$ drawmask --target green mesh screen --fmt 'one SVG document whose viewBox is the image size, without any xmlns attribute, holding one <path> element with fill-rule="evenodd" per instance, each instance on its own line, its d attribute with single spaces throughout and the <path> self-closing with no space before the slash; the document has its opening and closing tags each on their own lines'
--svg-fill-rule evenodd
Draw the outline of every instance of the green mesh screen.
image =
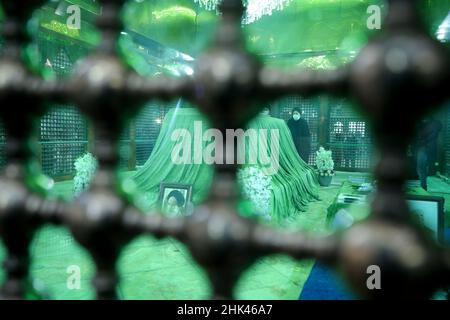
<svg viewBox="0 0 450 320">
<path fill-rule="evenodd" d="M 135 122 L 136 130 L 136 165 L 142 167 L 149 157 L 154 146 L 160 131 L 162 122 L 168 110 L 168 108 L 158 104 L 153 103 L 146 106 L 137 118 Z"/>
<path fill-rule="evenodd" d="M 66 44 L 61 42 L 56 39 L 47 39 L 42 36 L 37 39 L 37 44 L 40 57 L 41 69 L 51 70 L 51 73 L 59 77 L 66 76 L 72 71 L 73 65 L 79 56 L 76 51 L 72 50 L 75 45 Z"/>
<path fill-rule="evenodd" d="M 332 103 L 330 108 L 329 131 L 329 146 L 333 153 L 333 157 L 336 170 L 367 170 L 371 168 L 372 162 L 372 151 L 371 140 L 367 121 L 361 116 L 356 113 L 349 102 L 345 98 Z"/>
<path fill-rule="evenodd" d="M 183 101 L 180 99 L 168 103 L 152 102 L 145 106 L 141 112 L 136 118 L 135 122 L 136 132 L 135 140 L 136 146 L 136 166 L 143 166 L 148 159 L 154 147 L 161 130 L 162 121 L 171 108 L 177 107 L 183 107 Z"/>
<path fill-rule="evenodd" d="M 40 127 L 40 155 L 43 173 L 55 178 L 70 176 L 74 174 L 74 163 L 77 158 L 87 152 L 88 146 L 87 121 L 75 107 L 64 105 L 54 105 L 50 110 L 41 120 Z M 78 43 L 67 41 L 63 41 L 58 37 L 49 37 L 48 34 L 40 33 L 37 39 L 37 43 L 39 50 L 40 60 L 42 68 L 59 78 L 68 76 L 72 70 L 75 62 L 87 53 L 88 48 Z"/>
<path fill-rule="evenodd" d="M 86 121 L 80 113 L 74 107 L 61 105 L 53 107 L 49 113 L 42 118 L 40 129 L 41 158 L 42 168 L 43 172 L 49 176 L 56 177 L 72 175 L 74 171 L 74 161 L 80 156 L 86 152 L 88 143 L 87 134 L 87 128 Z"/>
<path fill-rule="evenodd" d="M 127 125 L 125 129 L 122 133 L 119 142 L 119 153 L 120 157 L 119 168 L 122 169 L 128 169 L 129 165 L 130 158 L 131 152 L 130 148 L 131 144 L 130 125 Z"/>
<path fill-rule="evenodd" d="M 59 75 L 65 75 L 69 73 L 72 69 L 72 63 L 65 49 L 61 48 L 58 52 L 54 57 L 53 63 L 53 70 Z"/>
</svg>

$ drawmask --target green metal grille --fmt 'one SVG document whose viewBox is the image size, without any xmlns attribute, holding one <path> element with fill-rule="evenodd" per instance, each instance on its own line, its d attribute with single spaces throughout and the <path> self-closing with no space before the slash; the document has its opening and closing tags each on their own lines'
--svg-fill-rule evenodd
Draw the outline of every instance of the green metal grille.
<svg viewBox="0 0 450 320">
<path fill-rule="evenodd" d="M 88 151 L 88 145 L 87 122 L 77 109 L 71 106 L 61 105 L 56 105 L 51 108 L 50 112 L 41 119 L 40 128 L 40 149 L 42 169 L 43 173 L 55 178 L 72 176 L 75 172 L 74 163 L 77 158 Z M 87 53 L 87 48 L 78 44 L 59 41 L 58 38 L 46 39 L 42 33 L 37 41 L 41 58 L 41 64 L 52 71 L 58 77 L 63 77 L 69 75 L 73 68 L 75 61 Z"/>
<path fill-rule="evenodd" d="M 329 132 L 329 146 L 333 153 L 333 157 L 336 170 L 369 170 L 372 165 L 372 152 L 371 139 L 367 122 L 353 110 L 349 102 L 344 99 L 331 103 L 330 113 Z"/>
<path fill-rule="evenodd" d="M 128 124 L 125 129 L 122 133 L 119 142 L 119 153 L 120 157 L 119 168 L 122 169 L 126 169 L 128 168 L 131 154 L 130 146 L 131 140 L 130 131 L 130 127 Z"/>
<path fill-rule="evenodd" d="M 151 153 L 161 129 L 161 125 L 164 118 L 170 107 L 159 104 L 153 103 L 148 105 L 147 105 L 136 119 L 136 165 L 139 166 L 144 165 Z"/>
<path fill-rule="evenodd" d="M 69 74 L 72 69 L 72 63 L 70 59 L 66 49 L 65 48 L 61 48 L 58 52 L 54 57 L 54 59 L 52 65 L 54 66 L 53 69 L 57 74 L 61 76 Z"/>
<path fill-rule="evenodd" d="M 87 151 L 88 140 L 87 133 L 87 126 L 86 121 L 80 113 L 74 107 L 68 106 L 55 106 L 47 115 L 43 117 L 41 121 L 40 132 L 41 156 L 42 169 L 45 174 L 54 177 L 68 176 L 74 174 L 74 163 L 76 159 Z"/>
</svg>

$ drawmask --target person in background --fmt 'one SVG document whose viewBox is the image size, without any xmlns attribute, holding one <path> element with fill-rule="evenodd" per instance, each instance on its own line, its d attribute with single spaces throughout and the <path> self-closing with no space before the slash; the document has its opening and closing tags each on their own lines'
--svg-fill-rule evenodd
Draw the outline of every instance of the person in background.
<svg viewBox="0 0 450 320">
<path fill-rule="evenodd" d="M 353 130 L 348 130 L 345 139 L 345 143 L 347 147 L 347 152 L 345 152 L 345 160 L 347 167 L 347 168 L 356 169 L 357 167 L 358 145 L 358 140 L 357 133 Z"/>
<path fill-rule="evenodd" d="M 344 133 L 344 125 L 341 121 L 337 121 L 339 122 L 334 123 L 332 134 L 332 136 L 334 140 L 334 148 L 333 157 L 334 163 L 337 168 L 343 168 L 344 166 L 344 144 L 345 140 Z"/>
<path fill-rule="evenodd" d="M 308 163 L 311 150 L 311 135 L 308 124 L 306 120 L 302 118 L 302 110 L 298 108 L 293 108 L 292 113 L 292 117 L 288 121 L 288 126 L 290 130 L 294 143 L 298 153 L 303 160 Z"/>
<path fill-rule="evenodd" d="M 418 129 L 415 147 L 416 161 L 416 169 L 420 180 L 421 186 L 423 189 L 427 190 L 427 178 L 430 173 L 434 173 L 434 169 L 437 157 L 437 152 L 438 138 L 442 128 L 441 122 L 432 118 L 426 118 L 420 122 Z"/>
<path fill-rule="evenodd" d="M 268 107 L 266 107 L 262 109 L 261 113 L 262 115 L 266 115 L 270 116 L 270 108 Z"/>
</svg>

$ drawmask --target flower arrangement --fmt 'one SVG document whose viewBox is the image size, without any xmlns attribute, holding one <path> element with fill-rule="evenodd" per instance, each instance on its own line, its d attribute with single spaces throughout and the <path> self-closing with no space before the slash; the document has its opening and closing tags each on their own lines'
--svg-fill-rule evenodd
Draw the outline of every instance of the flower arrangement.
<svg viewBox="0 0 450 320">
<path fill-rule="evenodd" d="M 77 159 L 74 164 L 76 172 L 74 179 L 74 192 L 75 196 L 80 194 L 88 188 L 93 178 L 97 168 L 98 164 L 96 159 L 91 153 L 87 153 Z"/>
<path fill-rule="evenodd" d="M 238 180 L 241 186 L 244 197 L 250 200 L 253 205 L 255 211 L 257 215 L 261 216 L 270 221 L 270 207 L 272 187 L 272 180 L 271 176 L 264 174 L 260 168 L 256 166 L 247 166 L 242 168 L 238 172 Z"/>
<path fill-rule="evenodd" d="M 330 150 L 326 150 L 322 147 L 321 146 L 317 152 L 316 150 L 316 165 L 320 176 L 334 176 L 335 172 L 334 171 L 334 162 L 332 158 L 332 151 Z"/>
</svg>

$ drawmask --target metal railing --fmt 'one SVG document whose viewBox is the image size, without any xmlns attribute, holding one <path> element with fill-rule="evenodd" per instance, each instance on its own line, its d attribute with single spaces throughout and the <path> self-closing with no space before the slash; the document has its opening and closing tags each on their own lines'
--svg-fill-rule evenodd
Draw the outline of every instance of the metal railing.
<svg viewBox="0 0 450 320">
<path fill-rule="evenodd" d="M 213 298 L 232 298 L 233 287 L 244 269 L 261 256 L 277 253 L 287 254 L 296 259 L 314 258 L 342 270 L 355 290 L 366 298 L 426 298 L 437 288 L 448 285 L 450 281 L 450 259 L 448 250 L 440 247 L 411 222 L 403 188 L 407 171 L 406 148 L 417 121 L 430 109 L 425 107 L 425 102 L 437 105 L 449 97 L 450 64 L 448 52 L 427 36 L 421 27 L 413 0 L 390 0 L 386 34 L 368 44 L 350 66 L 337 71 L 323 72 L 296 70 L 289 73 L 268 69 L 243 49 L 240 24 L 244 8 L 240 0 L 225 0 L 220 4 L 221 20 L 213 44 L 197 61 L 194 77 L 171 78 L 162 76 L 143 78 L 126 66 L 116 51 L 116 43 L 122 27 L 119 15 L 124 0 L 102 0 L 103 10 L 97 24 L 103 38 L 95 52 L 84 59 L 67 81 L 51 82 L 31 73 L 21 56 L 21 50 L 28 42 L 24 26 L 31 12 L 45 1 L 35 0 L 1 1 L 6 17 L 2 28 L 5 45 L 0 62 L 0 115 L 7 133 L 6 147 L 7 165 L 0 180 L 0 234 L 8 252 L 4 264 L 6 279 L 1 291 L 2 298 L 24 298 L 29 266 L 28 248 L 35 230 L 45 223 L 62 224 L 69 227 L 75 239 L 90 252 L 98 270 L 92 282 L 99 299 L 115 298 L 118 278 L 115 263 L 122 247 L 139 234 L 148 234 L 158 237 L 174 237 L 187 245 L 196 261 L 206 270 L 213 288 Z M 259 112 L 256 101 L 276 99 L 286 95 L 310 96 L 320 94 L 355 97 L 373 125 L 377 148 L 381 156 L 375 174 L 378 185 L 370 219 L 354 226 L 345 232 L 328 237 L 316 237 L 300 233 L 275 230 L 256 224 L 237 215 L 236 205 L 239 195 L 235 187 L 237 166 L 225 164 L 215 166 L 215 176 L 208 200 L 198 206 L 192 216 L 170 220 L 159 214 L 142 214 L 133 205 L 133 190 L 119 183 L 115 174 L 119 157 L 116 145 L 126 121 L 133 117 L 148 100 L 182 97 L 191 101 L 211 120 L 213 126 L 221 130 L 241 128 Z M 89 191 L 69 204 L 47 200 L 41 191 L 32 165 L 34 155 L 29 143 L 37 119 L 42 116 L 49 102 L 74 104 L 94 122 L 97 140 L 94 149 L 99 162 L 99 169 Z M 378 265 L 384 274 L 382 290 L 369 290 L 366 285 L 366 270 L 369 265 Z"/>
</svg>

